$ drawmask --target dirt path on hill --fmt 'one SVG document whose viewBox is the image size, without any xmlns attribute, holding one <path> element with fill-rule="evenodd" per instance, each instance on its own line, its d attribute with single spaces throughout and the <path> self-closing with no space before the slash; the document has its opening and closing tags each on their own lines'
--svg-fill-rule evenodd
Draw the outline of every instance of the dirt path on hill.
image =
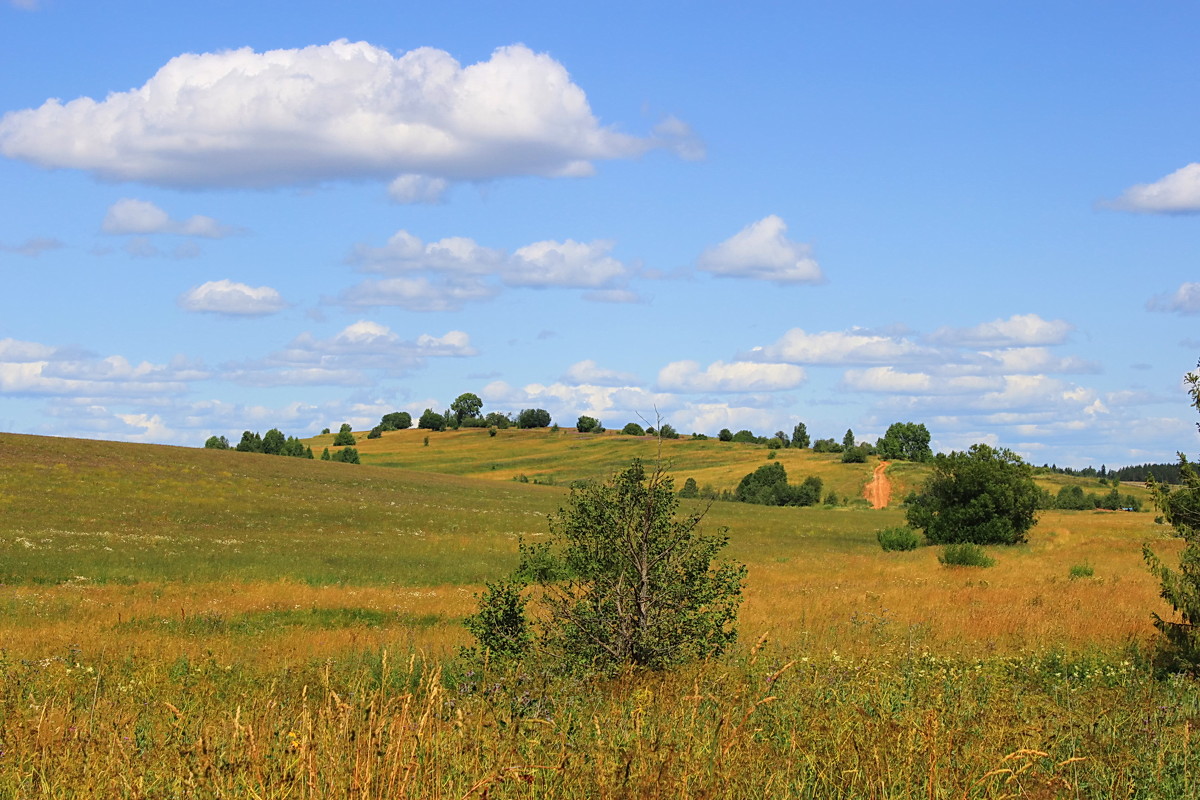
<svg viewBox="0 0 1200 800">
<path fill-rule="evenodd" d="M 863 495 L 871 504 L 874 509 L 886 508 L 889 504 L 891 499 L 891 482 L 884 472 L 891 462 L 881 461 L 874 469 L 872 480 L 864 487 Z"/>
</svg>

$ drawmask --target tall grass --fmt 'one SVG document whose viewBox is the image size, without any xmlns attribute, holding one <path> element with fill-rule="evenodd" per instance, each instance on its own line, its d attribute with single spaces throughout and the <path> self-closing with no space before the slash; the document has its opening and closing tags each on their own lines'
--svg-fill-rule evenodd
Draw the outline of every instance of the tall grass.
<svg viewBox="0 0 1200 800">
<path fill-rule="evenodd" d="M 1140 542 L 1157 535 L 1150 514 L 1046 513 L 1026 546 L 1006 549 L 997 566 L 985 571 L 942 570 L 934 548 L 884 554 L 873 532 L 902 523 L 902 511 L 712 505 L 704 525 L 731 528 L 728 555 L 750 566 L 740 645 L 728 658 L 664 674 L 631 673 L 605 682 L 557 678 L 535 667 L 468 675 L 453 656 L 467 639 L 460 623 L 482 582 L 512 568 L 518 536 L 539 537 L 565 493 L 559 488 L 233 453 L 0 435 L 0 773 L 0 798 L 130 797 L 476 797 L 868 797 L 1195 797 L 1200 754 L 1193 740 L 1200 695 L 1193 679 L 1155 680 L 1140 656 L 1153 632 L 1149 612 L 1168 613 L 1140 559 Z M 1091 581 L 1068 579 L 1077 564 L 1095 567 Z"/>
</svg>

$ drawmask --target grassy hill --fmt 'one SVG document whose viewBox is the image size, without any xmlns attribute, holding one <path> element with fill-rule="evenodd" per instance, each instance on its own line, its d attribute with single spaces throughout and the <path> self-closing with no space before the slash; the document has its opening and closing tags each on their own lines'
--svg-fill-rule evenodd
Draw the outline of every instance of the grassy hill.
<svg viewBox="0 0 1200 800">
<path fill-rule="evenodd" d="M 749 566 L 739 645 L 729 658 L 665 674 L 627 674 L 614 681 L 551 680 L 527 675 L 458 676 L 452 656 L 468 640 L 461 623 L 482 583 L 512 569 L 518 537 L 542 538 L 571 481 L 605 475 L 636 457 L 654 458 L 654 440 L 543 431 L 430 433 L 407 431 L 360 442 L 364 465 L 198 449 L 0 434 L 0 797 L 433 797 L 586 797 L 1071 796 L 1196 797 L 1200 756 L 1190 734 L 1200 711 L 1195 680 L 1155 681 L 1142 658 L 1153 612 L 1169 615 L 1139 557 L 1142 541 L 1172 553 L 1149 513 L 1045 512 L 1026 546 L 991 549 L 999 564 L 987 570 L 944 568 L 935 548 L 884 554 L 873 533 L 903 520 L 900 507 L 777 508 L 716 502 L 705 519 L 707 529 L 729 528 L 728 556 Z M 766 460 L 766 448 L 679 439 L 662 447 L 675 474 L 725 489 Z M 794 482 L 816 473 L 841 494 L 860 488 L 872 465 L 842 465 L 835 457 L 783 450 L 778 456 Z M 917 484 L 928 467 L 896 463 L 889 471 L 900 486 Z M 513 482 L 520 473 L 559 485 Z M 1091 578 L 1069 577 L 1079 564 L 1092 569 Z"/>
</svg>

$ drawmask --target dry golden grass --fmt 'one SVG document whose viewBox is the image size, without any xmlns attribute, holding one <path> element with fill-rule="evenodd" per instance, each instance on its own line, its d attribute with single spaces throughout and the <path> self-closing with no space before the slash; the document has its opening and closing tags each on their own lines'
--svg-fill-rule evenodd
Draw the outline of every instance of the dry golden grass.
<svg viewBox="0 0 1200 800">
<path fill-rule="evenodd" d="M 482 582 L 512 568 L 517 535 L 538 536 L 566 494 L 561 488 L 239 454 L 0 436 L 4 514 L 0 523 L 0 797 L 515 798 L 804 798 L 1197 797 L 1199 694 L 1192 679 L 1155 680 L 1140 659 L 1151 634 L 1150 612 L 1167 613 L 1139 553 L 1147 539 L 1162 553 L 1179 549 L 1145 513 L 1047 512 L 1025 547 L 989 549 L 999 562 L 991 569 L 943 568 L 931 547 L 903 554 L 881 552 L 873 533 L 902 521 L 899 509 L 710 506 L 705 527 L 730 529 L 729 556 L 750 566 L 739 644 L 729 658 L 664 674 L 630 674 L 602 682 L 553 677 L 534 668 L 466 675 L 452 656 L 468 639 L 460 624 Z M 742 474 L 765 460 L 763 450 L 747 449 L 755 461 L 704 464 L 712 454 L 679 446 L 677 461 L 696 458 L 681 474 Z M 820 468 L 853 476 L 829 457 L 796 460 L 793 481 Z M 579 473 L 601 468 L 609 457 L 585 449 Z M 1070 581 L 1071 566 L 1090 565 L 1094 577 Z M 889 471 L 901 488 L 920 470 Z M 567 449 L 545 431 L 546 448 Z"/>
</svg>

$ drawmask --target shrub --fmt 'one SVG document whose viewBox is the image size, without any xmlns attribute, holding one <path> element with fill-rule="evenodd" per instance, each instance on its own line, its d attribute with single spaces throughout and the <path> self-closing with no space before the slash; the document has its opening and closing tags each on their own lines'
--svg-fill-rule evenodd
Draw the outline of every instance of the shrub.
<svg viewBox="0 0 1200 800">
<path fill-rule="evenodd" d="M 718 440 L 724 442 L 728 442 L 733 440 L 733 434 L 728 428 L 724 428 L 719 431 L 718 436 Z"/>
<path fill-rule="evenodd" d="M 497 426 L 489 426 L 488 433 L 489 437 L 495 437 L 497 434 Z"/>
<path fill-rule="evenodd" d="M 713 562 L 728 540 L 699 534 L 700 514 L 676 518 L 677 499 L 671 479 L 658 470 L 649 474 L 636 459 L 629 468 L 605 484 L 573 488 L 566 508 L 551 518 L 549 543 L 521 548 L 521 564 L 507 583 L 491 584 L 467 624 L 482 648 L 508 649 L 516 656 L 534 650 L 552 667 L 564 671 L 612 673 L 628 665 L 661 670 L 685 661 L 719 655 L 736 639 L 736 618 L 746 571 L 743 565 Z M 525 599 L 518 592 L 527 582 L 538 584 L 531 601 L 539 607 L 529 623 L 524 615 Z"/>
<path fill-rule="evenodd" d="M 881 548 L 885 551 L 908 551 L 915 550 L 920 543 L 917 533 L 908 527 L 901 526 L 878 530 L 876 536 Z"/>
<path fill-rule="evenodd" d="M 368 433 L 367 438 L 370 439 L 376 439 L 381 438 L 383 430 L 381 426 L 376 426 Z"/>
<path fill-rule="evenodd" d="M 944 566 L 955 566 L 978 567 L 984 568 L 994 566 L 995 560 L 987 555 L 985 551 L 979 545 L 969 542 L 944 545 L 942 553 L 937 559 Z"/>
<path fill-rule="evenodd" d="M 637 436 L 641 436 L 645 435 L 645 431 L 642 426 L 634 422 L 630 422 L 623 427 L 621 433 L 625 435 Z"/>
<path fill-rule="evenodd" d="M 699 488 L 697 483 L 694 478 L 689 477 L 686 480 L 683 487 L 679 492 L 679 496 L 682 498 L 693 499 L 699 497 Z"/>
<path fill-rule="evenodd" d="M 1076 580 L 1082 578 L 1089 578 L 1094 576 L 1094 570 L 1092 566 L 1087 564 L 1076 564 L 1071 567 L 1068 576 L 1070 580 Z"/>
<path fill-rule="evenodd" d="M 679 434 L 671 425 L 664 423 L 659 427 L 658 436 L 663 439 L 676 439 L 680 438 Z"/>
<path fill-rule="evenodd" d="M 203 446 L 207 449 L 213 449 L 226 450 L 230 449 L 229 442 L 225 436 L 218 436 L 214 435 L 209 437 Z"/>
<path fill-rule="evenodd" d="M 353 434 L 351 427 L 347 422 L 341 425 L 339 432 L 335 437 L 333 441 L 333 446 L 351 446 L 356 444 L 356 439 Z"/>
<path fill-rule="evenodd" d="M 1017 544 L 1026 541 L 1028 531 L 1036 524 L 1040 492 L 1033 480 L 1031 467 L 1012 451 L 976 443 L 965 453 L 938 454 L 933 460 L 933 471 L 920 492 L 910 498 L 906 515 L 909 526 L 923 530 L 928 541 L 934 544 L 974 543 L 979 544 Z"/>
<path fill-rule="evenodd" d="M 507 415 L 499 412 L 490 412 L 485 416 L 484 420 L 487 425 L 499 429 L 506 429 L 511 425 L 511 421 Z"/>
<path fill-rule="evenodd" d="M 381 418 L 380 427 L 382 431 L 404 430 L 412 426 L 412 416 L 407 412 L 394 412 L 386 414 Z"/>
<path fill-rule="evenodd" d="M 865 463 L 867 460 L 867 448 L 862 445 L 856 445 L 844 448 L 841 459 L 841 463 Z"/>
<path fill-rule="evenodd" d="M 446 417 L 428 408 L 424 410 L 418 422 L 418 428 L 435 431 L 444 431 L 446 427 Z"/>
<path fill-rule="evenodd" d="M 578 432 L 583 433 L 593 432 L 600 427 L 600 423 L 597 419 L 590 416 L 582 415 L 577 418 L 576 428 Z"/>
<path fill-rule="evenodd" d="M 332 455 L 331 460 L 334 461 L 355 464 L 360 464 L 360 455 L 355 447 L 348 446 Z"/>
</svg>

